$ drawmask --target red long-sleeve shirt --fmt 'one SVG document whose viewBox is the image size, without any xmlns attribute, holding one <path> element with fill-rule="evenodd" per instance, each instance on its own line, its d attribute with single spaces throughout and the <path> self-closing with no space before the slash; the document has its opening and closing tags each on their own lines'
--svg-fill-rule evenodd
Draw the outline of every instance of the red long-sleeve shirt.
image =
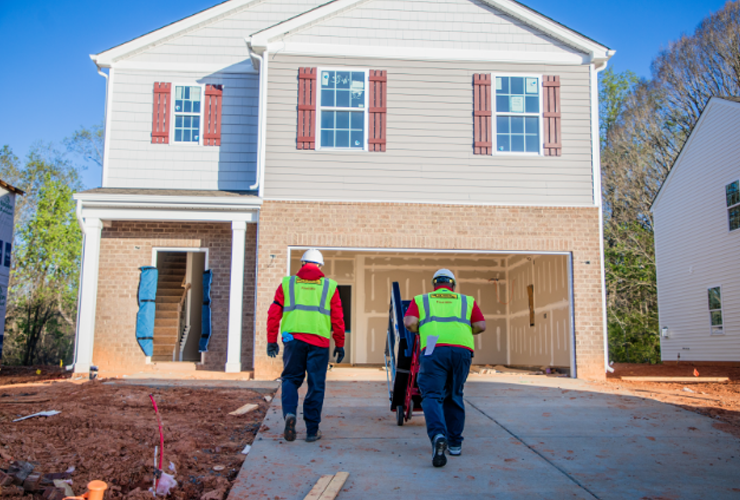
<svg viewBox="0 0 740 500">
<path fill-rule="evenodd" d="M 474 302 L 471 317 L 471 323 L 486 321 L 476 302 Z M 411 316 L 419 318 L 420 314 L 416 302 L 412 300 L 406 312 L 405 316 Z M 450 285 L 442 284 L 435 287 L 435 291 L 441 288 L 447 289 L 452 292 L 454 291 Z M 438 346 L 450 345 L 458 347 L 462 347 L 471 350 L 465 346 L 462 346 L 453 344 L 437 343 Z"/>
<path fill-rule="evenodd" d="M 280 329 L 280 324 L 283 316 L 284 298 L 282 285 L 277 288 L 273 302 L 268 310 L 267 331 L 268 343 L 276 343 Z M 336 347 L 344 347 L 345 337 L 345 329 L 342 306 L 339 291 L 336 290 L 330 302 L 330 308 L 332 332 Z M 292 333 L 294 338 L 319 347 L 330 347 L 330 340 L 319 335 L 306 333 Z M 324 277 L 323 272 L 315 265 L 310 263 L 305 265 L 297 272 L 297 277 L 307 280 L 317 280 Z"/>
</svg>

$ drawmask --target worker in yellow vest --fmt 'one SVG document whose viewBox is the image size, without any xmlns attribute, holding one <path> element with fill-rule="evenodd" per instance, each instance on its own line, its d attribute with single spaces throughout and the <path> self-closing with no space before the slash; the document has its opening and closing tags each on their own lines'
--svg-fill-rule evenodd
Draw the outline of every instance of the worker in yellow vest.
<svg viewBox="0 0 740 500">
<path fill-rule="evenodd" d="M 336 282 L 325 277 L 320 269 L 324 262 L 321 252 L 316 249 L 310 249 L 302 256 L 302 266 L 297 275 L 283 278 L 268 312 L 267 330 L 268 340 L 267 355 L 276 358 L 280 350 L 277 341 L 278 333 L 282 332 L 282 340 L 284 345 L 282 381 L 282 408 L 285 421 L 284 436 L 287 441 L 294 441 L 296 437 L 296 418 L 298 402 L 298 390 L 307 374 L 308 391 L 304 401 L 303 411 L 307 434 L 306 441 L 312 442 L 321 438 L 319 427 L 325 391 L 325 382 L 329 359 L 330 336 L 334 337 L 336 362 L 340 363 L 344 357 L 345 332 L 342 306 Z"/>
<path fill-rule="evenodd" d="M 485 320 L 473 297 L 466 296 L 455 292 L 456 283 L 454 274 L 446 269 L 440 269 L 434 274 L 432 282 L 434 289 L 432 293 L 416 296 L 409 307 L 404 318 L 405 328 L 420 335 L 420 368 L 417 381 L 421 394 L 428 435 L 432 443 L 432 462 L 434 467 L 442 467 L 447 463 L 446 451 L 453 456 L 461 455 L 465 417 L 463 390 L 469 371 L 474 349 L 474 336 L 486 330 Z"/>
</svg>

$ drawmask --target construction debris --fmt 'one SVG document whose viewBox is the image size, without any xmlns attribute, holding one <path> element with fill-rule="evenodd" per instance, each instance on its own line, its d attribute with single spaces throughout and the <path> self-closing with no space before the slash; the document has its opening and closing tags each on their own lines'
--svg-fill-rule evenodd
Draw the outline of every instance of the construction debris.
<svg viewBox="0 0 740 500">
<path fill-rule="evenodd" d="M 248 404 L 250 403 L 246 404 L 234 411 L 229 413 L 229 415 L 233 415 L 236 416 L 246 414 L 258 408 L 260 406 L 256 404 Z"/>
<path fill-rule="evenodd" d="M 40 412 L 30 415 L 13 420 L 12 422 L 16 422 L 36 417 L 48 417 L 56 415 L 62 412 L 54 410 L 53 410 L 49 411 L 46 411 Z"/>
<path fill-rule="evenodd" d="M 323 475 L 317 482 L 312 489 L 304 499 L 305 500 L 332 500 L 336 498 L 347 479 L 349 475 L 349 472 L 339 472 L 334 475 Z"/>
<path fill-rule="evenodd" d="M 690 377 L 675 377 L 645 376 L 622 376 L 620 380 L 630 381 L 651 382 L 698 383 L 709 383 L 728 382 L 730 377 L 698 377 L 694 376 Z"/>
</svg>

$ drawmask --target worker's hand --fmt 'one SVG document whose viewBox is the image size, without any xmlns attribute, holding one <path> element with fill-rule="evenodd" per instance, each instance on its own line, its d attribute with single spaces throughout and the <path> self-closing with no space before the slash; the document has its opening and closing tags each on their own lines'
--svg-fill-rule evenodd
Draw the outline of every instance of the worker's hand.
<svg viewBox="0 0 740 500">
<path fill-rule="evenodd" d="M 268 343 L 267 349 L 267 353 L 269 357 L 276 357 L 279 353 L 280 349 L 278 343 Z"/>
<path fill-rule="evenodd" d="M 333 354 L 336 358 L 336 364 L 341 363 L 345 355 L 345 352 L 343 347 L 335 347 L 334 353 Z"/>
</svg>

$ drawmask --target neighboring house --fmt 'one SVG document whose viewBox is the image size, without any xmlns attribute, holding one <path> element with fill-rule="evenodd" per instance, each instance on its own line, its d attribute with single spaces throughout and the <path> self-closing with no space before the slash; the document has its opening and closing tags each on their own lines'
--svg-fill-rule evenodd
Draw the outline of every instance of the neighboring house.
<svg viewBox="0 0 740 500">
<path fill-rule="evenodd" d="M 278 376 L 282 360 L 266 357 L 266 315 L 282 276 L 295 271 L 305 248 L 320 247 L 326 258 L 325 274 L 339 282 L 347 326 L 349 361 L 356 364 L 383 364 L 391 283 L 399 280 L 404 300 L 430 289 L 431 274 L 441 266 L 457 273 L 460 292 L 475 296 L 488 320 L 488 332 L 477 338 L 476 363 L 561 367 L 580 377 L 604 377 L 605 345 L 597 75 L 615 52 L 513 0 L 231 0 L 92 57 L 99 68 L 108 68 L 105 153 L 102 188 L 76 194 L 86 237 L 75 370 L 85 372 L 92 363 L 104 368 L 140 369 L 162 360 L 200 361 L 203 368 L 230 371 L 253 370 L 257 379 Z"/>
<path fill-rule="evenodd" d="M 15 200 L 17 195 L 24 195 L 23 191 L 0 180 L 0 318 L 2 318 L 2 323 L 0 323 L 0 361 L 2 360 L 2 356 L 5 322 L 9 284 L 12 251 L 13 247 L 14 235 Z"/>
<path fill-rule="evenodd" d="M 709 101 L 660 190 L 651 209 L 654 217 L 659 321 L 661 332 L 661 356 L 663 361 L 740 361 L 740 229 L 740 97 L 714 97 Z"/>
</svg>

